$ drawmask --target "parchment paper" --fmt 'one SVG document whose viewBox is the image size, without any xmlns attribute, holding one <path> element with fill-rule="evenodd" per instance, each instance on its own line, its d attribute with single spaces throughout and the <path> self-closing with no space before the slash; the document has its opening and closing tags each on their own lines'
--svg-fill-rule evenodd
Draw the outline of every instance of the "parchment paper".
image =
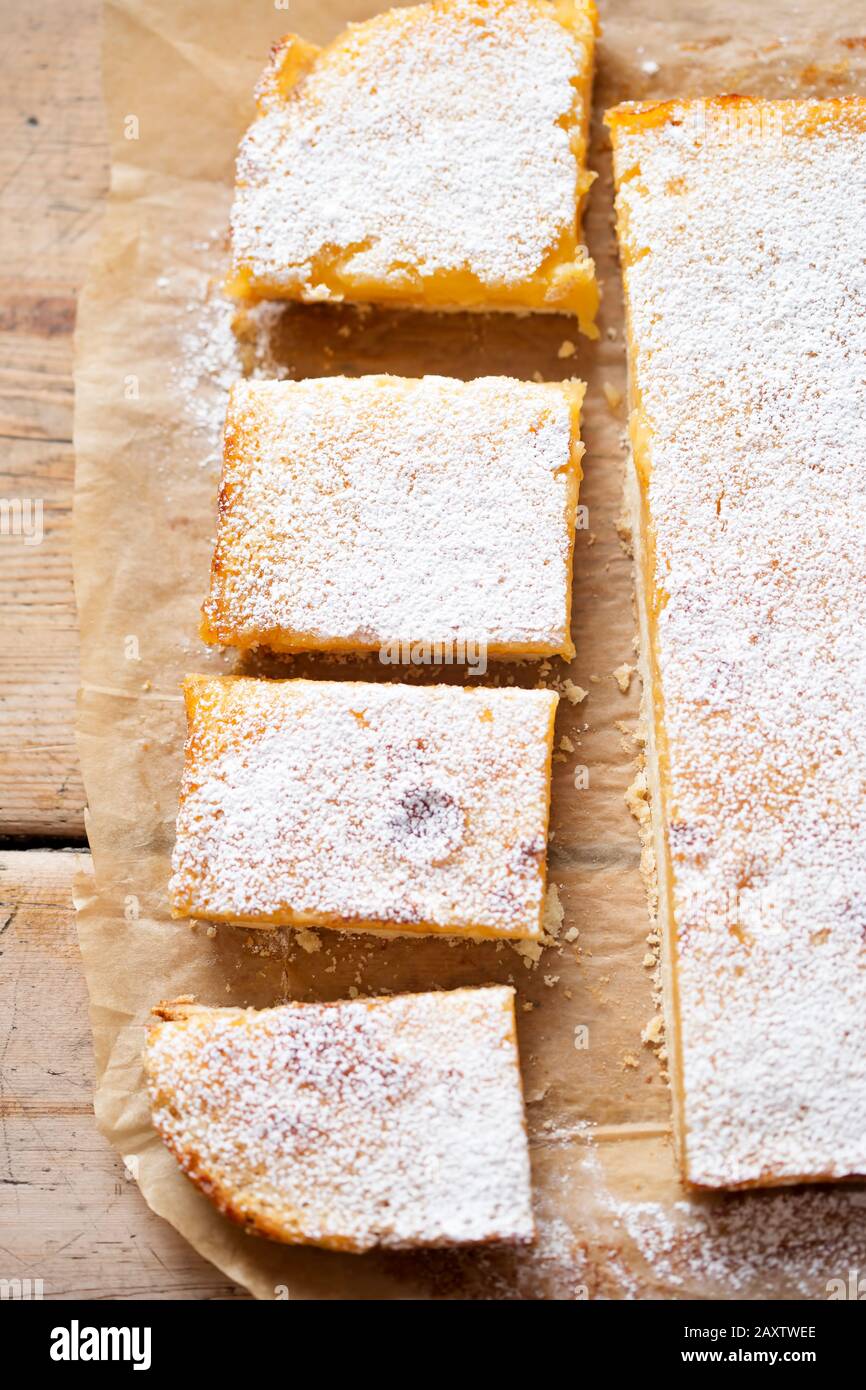
<svg viewBox="0 0 866 1390">
<path fill-rule="evenodd" d="M 99 1124 L 128 1161 L 149 1204 L 230 1277 L 263 1298 L 827 1296 L 827 1281 L 866 1267 L 866 1196 L 851 1187 L 707 1198 L 689 1197 L 677 1181 L 670 1141 L 670 1103 L 654 1036 L 653 964 L 638 831 L 623 798 L 635 772 L 639 681 L 623 692 L 611 672 L 635 659 L 631 562 L 616 529 L 622 496 L 625 373 L 609 162 L 599 115 L 619 99 L 732 91 L 777 96 L 866 92 L 866 14 L 855 0 L 812 5 L 626 0 L 603 3 L 592 164 L 601 173 L 591 196 L 587 235 L 604 289 L 600 342 L 580 340 L 571 319 L 413 315 L 316 307 L 267 311 L 238 322 L 239 355 L 219 293 L 234 155 L 270 41 L 290 28 L 320 43 L 380 5 L 292 0 L 288 13 L 267 0 L 111 0 L 106 9 L 105 86 L 114 167 L 104 234 L 80 308 L 77 369 L 76 581 L 81 621 L 83 679 L 78 730 L 96 880 L 79 885 L 80 939 L 92 1004 Z M 550 871 L 565 913 L 557 941 L 535 962 L 508 946 L 360 938 L 320 931 L 318 950 L 305 951 L 291 932 L 259 933 L 170 922 L 165 899 L 184 732 L 178 683 L 187 671 L 231 671 L 236 659 L 204 648 L 196 634 L 213 536 L 221 406 L 228 383 L 241 369 L 303 377 L 331 372 L 579 377 L 589 382 L 585 413 L 587 527 L 576 538 L 574 625 L 577 656 L 569 669 L 556 660 L 542 679 L 561 684 L 566 677 L 590 693 L 578 705 L 562 699 L 557 732 L 575 746 L 555 763 Z M 159 999 L 190 992 L 206 1003 L 246 1005 L 509 980 L 515 981 L 539 1227 L 534 1251 L 357 1257 L 288 1248 L 246 1236 L 219 1216 L 182 1176 L 150 1128 L 139 1059 L 148 1009 Z M 304 660 L 259 665 L 264 674 L 383 675 L 382 667 Z M 540 673 L 530 665 L 493 669 L 487 679 L 534 685 Z M 588 768 L 589 788 L 575 787 L 575 768 Z"/>
</svg>

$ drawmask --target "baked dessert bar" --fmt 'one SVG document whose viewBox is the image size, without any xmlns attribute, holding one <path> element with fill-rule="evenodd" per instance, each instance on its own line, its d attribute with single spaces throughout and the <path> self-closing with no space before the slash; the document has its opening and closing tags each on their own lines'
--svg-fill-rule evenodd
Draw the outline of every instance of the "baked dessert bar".
<svg viewBox="0 0 866 1390">
<path fill-rule="evenodd" d="M 185 999 L 158 1005 L 147 1039 L 145 1065 L 154 1125 L 184 1171 L 224 1214 L 253 1232 L 290 1244 L 311 1244 L 345 1251 L 506 1241 L 523 1243 L 533 1238 L 529 1163 L 511 988 L 491 987 L 324 1003 L 292 1003 L 260 1011 L 201 1007 Z"/>
<path fill-rule="evenodd" d="M 580 470 L 579 415 L 583 384 L 534 384 L 497 377 L 465 382 L 439 377 L 414 380 L 374 377 L 238 383 L 231 391 L 227 416 L 218 533 L 202 630 L 204 640 L 247 648 L 260 642 L 275 650 L 381 651 L 390 660 L 415 643 L 450 653 L 469 641 L 496 658 L 575 654 L 569 630 L 573 541 Z"/>
<path fill-rule="evenodd" d="M 643 639 L 653 711 L 651 756 L 675 1119 L 685 1176 L 696 1185 L 729 1188 L 866 1174 L 866 545 L 866 375 L 866 217 L 866 100 L 768 101 L 723 97 L 714 100 L 619 106 L 606 117 L 613 135 L 620 240 L 627 302 Z"/>
<path fill-rule="evenodd" d="M 555 694 L 549 691 L 299 680 L 279 681 L 193 676 L 185 682 L 188 729 L 170 896 L 174 915 L 260 926 L 318 926 L 529 939 L 541 935 Z"/>
<path fill-rule="evenodd" d="M 592 176 L 585 166 L 596 16 L 591 0 L 435 0 L 429 4 L 394 9 L 350 28 L 322 50 L 291 34 L 276 45 L 257 91 L 257 114 L 240 147 L 231 225 L 233 256 L 230 290 L 245 300 L 362 301 L 425 309 L 554 311 L 574 314 L 591 337 L 598 298 L 593 264 L 580 240 L 580 213 Z"/>
</svg>

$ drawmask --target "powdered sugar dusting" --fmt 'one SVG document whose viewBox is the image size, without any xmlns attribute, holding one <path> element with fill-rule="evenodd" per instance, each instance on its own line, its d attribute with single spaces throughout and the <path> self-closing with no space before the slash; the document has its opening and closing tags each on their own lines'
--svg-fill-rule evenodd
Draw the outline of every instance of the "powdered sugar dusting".
<svg viewBox="0 0 866 1390">
<path fill-rule="evenodd" d="M 163 1005 L 155 1012 L 169 1020 L 152 1025 L 145 1060 L 155 1125 L 184 1168 L 222 1208 L 274 1238 L 353 1249 L 530 1239 L 533 1232 L 527 1150 L 511 988 L 492 987 L 325 1004 L 301 1003 L 260 1011 L 205 1009 L 183 1004 Z"/>
<path fill-rule="evenodd" d="M 474 640 L 518 654 L 571 652 L 569 628 L 571 557 L 580 445 L 571 446 L 582 385 L 538 385 L 491 377 L 466 383 L 439 377 L 410 380 L 384 376 L 275 383 L 242 383 L 233 389 L 228 417 L 219 529 L 210 596 L 204 608 L 208 637 L 244 647 L 260 641 L 276 649 L 332 646 L 374 648 L 400 642 Z"/>
<path fill-rule="evenodd" d="M 183 306 L 177 359 L 170 363 L 172 383 L 181 396 L 186 414 L 200 436 L 205 450 L 200 464 L 205 467 L 220 462 L 222 438 L 230 389 L 244 374 L 256 378 L 280 376 L 280 364 L 268 360 L 260 361 L 270 330 L 280 311 L 280 306 L 265 302 L 252 306 L 245 311 L 245 329 L 247 337 L 252 337 L 257 350 L 255 360 L 248 364 L 234 330 L 238 304 L 215 291 L 204 276 L 200 294 L 187 300 Z"/>
<path fill-rule="evenodd" d="M 421 1274 L 432 1296 L 507 1300 L 686 1299 L 854 1299 L 866 1293 L 866 1192 L 852 1187 L 811 1187 L 770 1192 L 717 1193 L 680 1197 L 667 1145 L 630 1139 L 621 1131 L 611 1142 L 597 1139 L 590 1127 L 579 1138 L 585 1147 L 578 1162 L 556 1163 L 546 1132 L 540 1143 L 529 1140 L 535 1174 L 534 1207 L 536 1238 L 531 1246 L 438 1256 L 412 1262 L 411 1274 Z M 648 1187 L 654 1197 L 641 1199 L 632 1194 Z M 564 1141 L 573 1151 L 575 1134 Z"/>
<path fill-rule="evenodd" d="M 183 397 L 186 409 L 195 425 L 207 433 L 215 446 L 225 418 L 226 402 L 230 388 L 242 373 L 242 361 L 231 323 L 238 307 L 218 294 L 201 301 L 190 301 L 185 308 L 185 319 L 180 342 L 180 363 L 174 370 L 175 382 Z"/>
<path fill-rule="evenodd" d="M 317 300 L 341 296 L 327 281 L 332 270 L 357 286 L 375 287 L 388 298 L 410 295 L 420 278 L 470 273 L 482 287 L 521 287 L 562 247 L 573 254 L 584 277 L 593 271 L 583 248 L 575 246 L 577 206 L 589 182 L 573 146 L 583 122 L 582 95 L 590 81 L 593 28 L 588 12 L 570 28 L 541 0 L 440 0 L 428 5 L 394 10 L 348 30 L 285 96 L 270 72 L 259 91 L 261 113 L 241 144 L 232 228 L 235 268 L 262 283 L 264 291 Z"/>
<path fill-rule="evenodd" d="M 551 729 L 557 698 L 552 692 L 301 680 L 283 682 L 195 677 L 186 681 L 190 723 L 170 893 L 175 914 L 266 925 L 385 926 L 483 936 L 540 937 L 544 895 Z"/>
<path fill-rule="evenodd" d="M 610 1201 L 618 1221 L 651 1267 L 654 1281 L 672 1295 L 759 1298 L 771 1289 L 776 1297 L 837 1298 L 857 1297 L 848 1291 L 852 1276 L 855 1284 L 866 1271 L 866 1198 L 862 1192 L 813 1189 L 675 1202 L 671 1207 L 654 1202 Z"/>
<path fill-rule="evenodd" d="M 674 104 L 643 119 L 624 107 L 613 119 L 636 389 L 641 403 L 635 438 L 647 447 L 650 557 L 661 601 L 657 624 L 657 699 L 663 699 L 670 781 L 665 812 L 672 869 L 688 1177 L 715 1186 L 866 1172 L 866 643 L 866 545 L 866 380 L 866 101 L 759 103 L 721 99 L 714 103 Z"/>
</svg>

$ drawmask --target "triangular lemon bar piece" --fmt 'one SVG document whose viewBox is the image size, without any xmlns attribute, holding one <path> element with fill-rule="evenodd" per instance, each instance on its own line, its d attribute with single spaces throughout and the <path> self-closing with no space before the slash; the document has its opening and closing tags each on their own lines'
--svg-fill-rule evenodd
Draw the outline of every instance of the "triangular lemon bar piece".
<svg viewBox="0 0 866 1390">
<path fill-rule="evenodd" d="M 154 1125 L 186 1174 L 224 1214 L 253 1232 L 290 1244 L 310 1244 L 346 1251 L 532 1240 L 533 1234 L 529 1164 L 511 987 L 489 987 L 323 1003 L 291 1003 L 263 1011 L 200 1007 L 186 998 L 156 1006 L 144 1057 Z"/>
</svg>

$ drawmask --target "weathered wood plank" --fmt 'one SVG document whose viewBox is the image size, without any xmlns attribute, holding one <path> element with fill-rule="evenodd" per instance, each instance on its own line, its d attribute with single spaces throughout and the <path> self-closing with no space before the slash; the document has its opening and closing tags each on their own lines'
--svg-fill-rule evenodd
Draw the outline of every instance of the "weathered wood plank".
<svg viewBox="0 0 866 1390">
<path fill-rule="evenodd" d="M 0 852 L 0 1064 L 0 1279 L 42 1279 L 45 1298 L 125 1298 L 220 1299 L 246 1296 L 193 1251 L 173 1228 L 149 1211 L 120 1159 L 97 1131 L 92 1109 L 92 1052 L 86 993 L 80 966 L 71 896 L 74 872 L 87 860 L 82 851 Z"/>
<path fill-rule="evenodd" d="M 99 226 L 107 175 L 100 83 L 100 11 L 97 0 L 84 0 L 72 10 L 60 0 L 43 0 L 25 6 L 0 0 L 4 41 L 0 63 L 0 477 L 0 522 L 0 836 L 50 836 L 67 841 L 83 839 L 83 793 L 71 731 L 78 674 L 70 547 L 72 478 L 72 357 L 76 299 Z"/>
</svg>

